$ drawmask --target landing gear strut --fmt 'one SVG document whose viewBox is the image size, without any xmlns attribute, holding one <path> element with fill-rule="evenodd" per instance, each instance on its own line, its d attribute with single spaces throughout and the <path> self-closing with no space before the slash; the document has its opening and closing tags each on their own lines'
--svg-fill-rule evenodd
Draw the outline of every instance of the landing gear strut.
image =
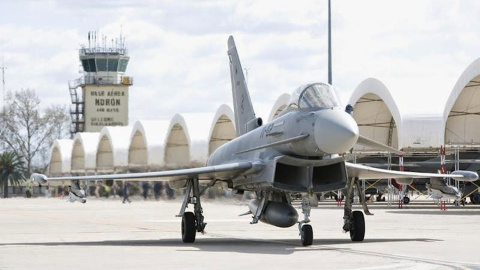
<svg viewBox="0 0 480 270">
<path fill-rule="evenodd" d="M 300 222 L 298 226 L 301 238 L 301 242 L 303 246 L 308 246 L 313 244 L 313 230 L 311 225 L 305 223 L 311 222 L 310 221 L 309 217 L 310 215 L 311 209 L 311 205 L 314 204 L 318 207 L 318 201 L 315 194 L 307 194 L 302 196 L 302 212 L 304 215 L 304 220 Z"/>
<path fill-rule="evenodd" d="M 182 217 L 181 227 L 182 239 L 184 243 L 194 243 L 196 236 L 196 232 L 204 233 L 204 229 L 207 223 L 204 223 L 203 208 L 202 210 L 200 199 L 201 192 L 200 192 L 198 179 L 187 179 L 187 185 L 186 189 L 185 196 L 179 215 L 176 217 Z M 189 204 L 194 204 L 194 212 L 185 212 L 185 211 Z"/>
<path fill-rule="evenodd" d="M 363 209 L 366 214 L 370 214 L 370 213 L 364 200 L 364 196 L 358 186 L 356 178 L 351 178 L 347 183 L 347 188 L 344 212 L 344 223 L 343 230 L 350 233 L 350 237 L 352 241 L 363 241 L 365 233 L 365 225 L 364 214 L 360 211 L 352 211 L 353 197 L 353 187 L 356 186 L 359 193 L 359 195 Z"/>
</svg>

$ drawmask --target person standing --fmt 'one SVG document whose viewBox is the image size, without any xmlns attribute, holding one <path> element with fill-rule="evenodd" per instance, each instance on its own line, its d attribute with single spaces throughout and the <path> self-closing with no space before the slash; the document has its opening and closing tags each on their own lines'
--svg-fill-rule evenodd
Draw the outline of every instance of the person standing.
<svg viewBox="0 0 480 270">
<path fill-rule="evenodd" d="M 143 190 L 143 194 L 144 200 L 146 200 L 148 196 L 149 188 L 150 190 L 150 185 L 149 183 L 145 181 L 146 182 L 143 182 L 142 186 Z"/>
<path fill-rule="evenodd" d="M 32 186 L 29 184 L 27 184 L 26 189 L 26 196 L 27 198 L 31 198 L 32 196 Z"/>
<path fill-rule="evenodd" d="M 163 187 L 163 183 L 159 181 L 157 182 L 156 182 L 153 189 L 154 191 L 154 195 L 156 200 L 158 200 L 160 198 Z"/>
<path fill-rule="evenodd" d="M 115 198 L 116 198 L 117 193 L 119 188 L 116 181 L 113 181 L 112 189 L 113 195 L 112 193 L 114 199 Z"/>
<path fill-rule="evenodd" d="M 128 188 L 130 185 L 130 181 L 129 183 L 128 181 L 124 183 L 123 188 L 123 202 L 124 204 L 126 200 L 127 201 L 130 203 L 132 202 L 129 200 Z"/>
<path fill-rule="evenodd" d="M 51 197 L 50 190 L 50 185 L 48 182 L 45 188 L 45 197 L 49 198 Z"/>
</svg>

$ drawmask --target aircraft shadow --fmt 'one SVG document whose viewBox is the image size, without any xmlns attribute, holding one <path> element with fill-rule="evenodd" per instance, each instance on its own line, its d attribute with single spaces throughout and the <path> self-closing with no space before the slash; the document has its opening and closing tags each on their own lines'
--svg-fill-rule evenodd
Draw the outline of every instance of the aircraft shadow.
<svg viewBox="0 0 480 270">
<path fill-rule="evenodd" d="M 55 242 L 19 243 L 10 243 L 0 244 L 0 246 L 64 246 L 103 247 L 111 246 L 116 247 L 122 247 L 126 246 L 133 247 L 165 247 L 180 248 L 176 251 L 186 251 L 190 252 L 194 251 L 215 252 L 231 252 L 251 254 L 290 254 L 303 251 L 309 251 L 316 250 L 320 251 L 339 250 L 349 250 L 352 248 L 344 247 L 328 247 L 332 245 L 345 244 L 356 245 L 378 243 L 409 242 L 431 242 L 442 241 L 437 239 L 428 239 L 424 238 L 410 239 L 367 239 L 360 243 L 353 243 L 348 239 L 314 239 L 314 245 L 307 248 L 302 247 L 299 239 L 272 239 L 258 240 L 227 238 L 215 238 L 213 239 L 197 239 L 195 243 L 189 244 L 185 244 L 179 239 L 151 240 L 119 240 L 97 241 Z M 186 247 L 196 248 L 198 250 L 185 250 Z"/>
<path fill-rule="evenodd" d="M 402 210 L 386 211 L 386 213 L 399 214 L 420 215 L 454 215 L 463 216 L 476 215 L 480 215 L 480 211 L 465 211 L 464 209 L 460 210 L 451 210 L 447 209 L 446 211 L 442 211 L 438 210 L 426 211 L 404 211 Z"/>
</svg>

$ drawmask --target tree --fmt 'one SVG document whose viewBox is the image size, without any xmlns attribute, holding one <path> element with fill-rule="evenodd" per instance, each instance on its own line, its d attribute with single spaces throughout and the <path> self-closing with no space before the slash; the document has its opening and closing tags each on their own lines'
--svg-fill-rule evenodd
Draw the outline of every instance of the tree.
<svg viewBox="0 0 480 270">
<path fill-rule="evenodd" d="M 28 90 L 21 90 L 9 95 L 7 103 L 2 113 L 0 131 L 0 140 L 4 141 L 7 149 L 13 151 L 18 155 L 24 158 L 27 167 L 26 170 L 27 176 L 31 175 L 33 165 L 46 168 L 48 161 L 48 155 L 50 147 L 55 139 L 68 136 L 69 118 L 66 108 L 61 106 L 50 106 L 43 110 L 40 109 L 40 100 L 34 90 L 26 89 Z"/>
<path fill-rule="evenodd" d="M 0 182 L 3 186 L 4 194 L 4 198 L 8 198 L 8 191 L 9 181 L 13 185 L 18 185 L 25 179 L 24 172 L 24 164 L 21 157 L 14 152 L 7 151 L 0 154 Z"/>
</svg>

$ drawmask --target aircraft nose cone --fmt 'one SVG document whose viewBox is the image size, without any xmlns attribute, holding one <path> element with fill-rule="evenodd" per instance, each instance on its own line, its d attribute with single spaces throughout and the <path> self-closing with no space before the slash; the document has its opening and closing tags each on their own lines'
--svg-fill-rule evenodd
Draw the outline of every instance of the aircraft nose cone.
<svg viewBox="0 0 480 270">
<path fill-rule="evenodd" d="M 318 147 L 322 152 L 330 154 L 337 154 L 349 151 L 356 143 L 359 135 L 358 125 L 353 118 L 342 110 L 324 110 L 319 112 L 314 128 L 315 136 L 315 141 Z"/>
</svg>

